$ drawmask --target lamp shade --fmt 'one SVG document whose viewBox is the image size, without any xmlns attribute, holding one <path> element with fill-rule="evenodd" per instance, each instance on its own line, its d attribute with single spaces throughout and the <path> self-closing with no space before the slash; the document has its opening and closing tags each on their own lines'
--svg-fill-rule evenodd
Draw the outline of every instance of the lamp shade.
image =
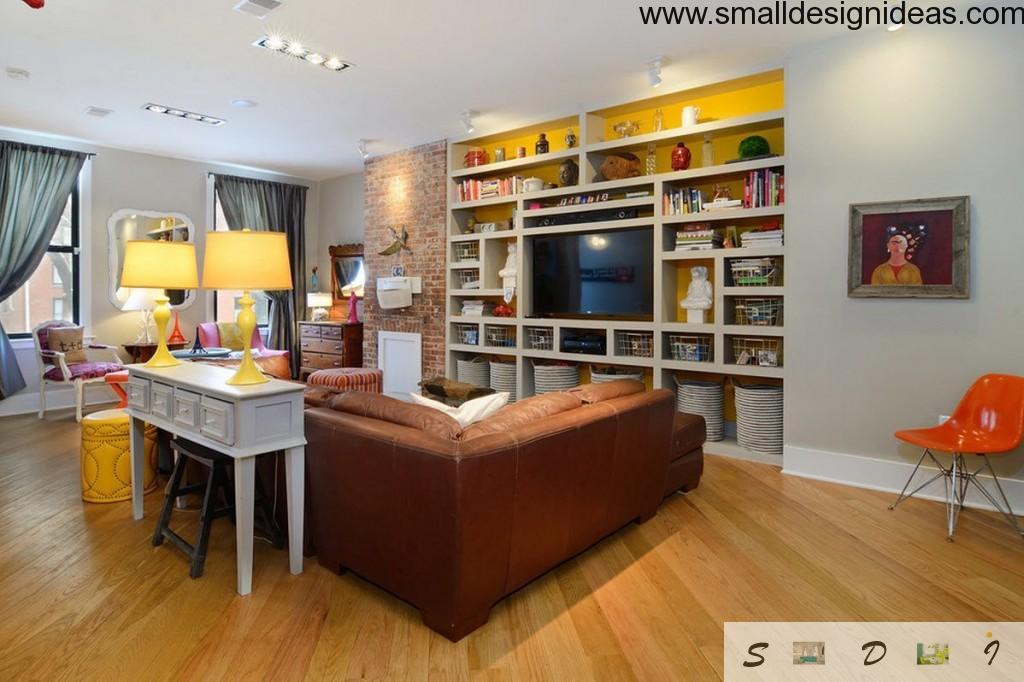
<svg viewBox="0 0 1024 682">
<path fill-rule="evenodd" d="M 164 290 L 155 288 L 140 288 L 136 287 L 131 289 L 130 295 L 121 307 L 121 311 L 133 311 L 152 310 L 156 308 L 158 304 L 155 299 L 165 295 Z"/>
<path fill-rule="evenodd" d="M 126 242 L 123 268 L 121 278 L 121 287 L 169 289 L 193 289 L 198 287 L 197 269 L 194 245 L 190 243 L 141 240 Z"/>
<path fill-rule="evenodd" d="M 307 307 L 312 308 L 316 308 L 331 307 L 333 303 L 333 298 L 330 293 L 318 292 L 307 293 Z"/>
<path fill-rule="evenodd" d="M 256 232 L 244 230 L 207 233 L 202 281 L 203 287 L 208 289 L 263 290 L 293 289 L 286 236 L 283 232 Z"/>
</svg>

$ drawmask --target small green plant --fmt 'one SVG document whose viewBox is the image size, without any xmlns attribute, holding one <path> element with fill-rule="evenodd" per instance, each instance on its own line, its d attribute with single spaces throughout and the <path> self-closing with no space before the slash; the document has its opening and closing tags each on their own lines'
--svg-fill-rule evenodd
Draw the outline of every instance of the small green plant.
<svg viewBox="0 0 1024 682">
<path fill-rule="evenodd" d="M 768 141 L 764 137 L 757 135 L 753 135 L 745 138 L 740 142 L 738 150 L 740 158 L 748 158 L 766 155 L 770 153 L 770 149 Z"/>
</svg>

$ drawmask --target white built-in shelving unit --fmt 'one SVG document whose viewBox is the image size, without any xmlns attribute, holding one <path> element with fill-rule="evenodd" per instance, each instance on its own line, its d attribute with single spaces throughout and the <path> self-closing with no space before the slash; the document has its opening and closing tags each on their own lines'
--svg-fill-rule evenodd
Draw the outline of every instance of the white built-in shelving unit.
<svg viewBox="0 0 1024 682">
<path fill-rule="evenodd" d="M 717 226 L 751 226 L 773 218 L 785 225 L 785 206 L 739 209 L 671 216 L 662 214 L 662 194 L 665 189 L 741 181 L 748 172 L 764 169 L 785 171 L 785 156 L 697 167 L 612 181 L 590 182 L 608 153 L 630 151 L 643 158 L 649 144 L 671 145 L 684 140 L 696 154 L 705 135 L 735 138 L 770 130 L 780 139 L 784 128 L 784 110 L 777 108 L 617 139 L 607 139 L 607 123 L 631 105 L 623 105 L 486 136 L 451 141 L 448 152 L 449 184 L 447 259 L 447 373 L 456 377 L 456 359 L 487 356 L 517 363 L 518 398 L 534 395 L 532 362 L 552 360 L 643 369 L 650 386 L 674 389 L 676 375 L 727 375 L 747 381 L 780 380 L 785 376 L 782 349 L 785 326 L 736 325 L 734 301 L 740 297 L 785 299 L 785 247 L 674 251 L 676 230 L 691 222 L 709 222 Z M 654 233 L 654 315 L 650 321 L 530 317 L 530 238 L 539 235 L 624 229 L 648 226 Z M 547 171 L 548 177 L 564 159 L 574 159 L 580 168 L 579 185 L 506 196 L 458 202 L 457 186 L 466 179 L 501 178 Z M 515 155 L 515 145 L 541 131 L 550 131 L 571 126 L 578 135 L 579 145 L 536 155 L 530 142 L 528 156 L 466 168 L 462 157 L 471 149 L 501 141 L 514 141 L 505 151 Z M 460 315 L 463 300 L 481 298 L 497 302 L 503 293 L 498 273 L 505 265 L 509 240 L 518 244 L 518 279 L 514 317 L 477 317 Z M 714 303 L 708 323 L 688 324 L 680 306 L 679 277 L 688 277 L 687 267 L 706 264 L 713 275 Z M 734 287 L 729 271 L 732 259 L 775 257 L 782 274 L 776 286 Z M 755 337 L 779 344 L 780 366 L 736 365 L 731 342 L 736 337 Z M 673 359 L 668 341 L 671 334 L 699 335 L 711 342 L 711 359 L 699 362 Z M 604 356 L 559 351 L 563 332 L 581 329 L 607 336 Z M 636 209 L 638 217 L 563 225 L 535 226 L 538 218 L 612 209 Z M 652 337 L 650 357 L 619 355 L 616 341 L 622 333 L 644 332 Z M 706 446 L 709 452 L 781 464 L 781 457 L 746 451 L 729 438 Z M 488 223 L 493 215 L 512 216 L 511 228 L 489 233 L 464 234 L 468 218 Z M 489 347 L 488 328 L 514 326 L 514 346 Z M 548 329 L 553 340 L 551 350 L 530 347 L 531 329 Z M 608 193 L 611 199 L 588 204 L 559 206 L 561 198 Z M 776 79 L 781 87 L 781 71 L 735 80 L 737 89 Z M 461 273 L 476 270 L 481 288 L 463 289 Z M 687 100 L 688 91 L 648 100 L 653 104 Z M 476 330 L 476 344 L 463 343 L 465 330 Z M 647 189 L 647 197 L 625 198 L 624 193 Z M 727 91 L 731 84 L 721 84 L 701 90 Z M 463 261 L 460 253 L 468 248 L 473 252 Z M 722 160 L 736 155 L 721 154 Z"/>
</svg>

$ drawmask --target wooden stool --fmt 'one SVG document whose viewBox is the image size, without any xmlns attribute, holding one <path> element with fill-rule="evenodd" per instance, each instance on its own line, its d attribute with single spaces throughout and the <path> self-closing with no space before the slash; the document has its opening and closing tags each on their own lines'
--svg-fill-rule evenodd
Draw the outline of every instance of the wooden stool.
<svg viewBox="0 0 1024 682">
<path fill-rule="evenodd" d="M 203 573 L 212 522 L 216 517 L 229 516 L 235 521 L 234 492 L 228 473 L 234 461 L 231 457 L 185 439 L 174 438 L 171 443 L 176 459 L 162 510 L 152 541 L 153 546 L 160 546 L 165 538 L 185 553 L 190 562 L 190 578 L 199 578 Z M 203 502 L 200 512 L 200 526 L 197 543 L 195 547 L 169 528 L 170 517 L 178 497 L 196 492 L 203 492 Z M 274 521 L 270 501 L 265 492 L 257 469 L 255 480 L 255 509 L 257 513 L 256 528 L 266 534 L 276 548 L 284 548 L 282 533 Z M 181 482 L 188 458 L 208 467 L 209 474 L 205 483 L 182 486 Z"/>
</svg>

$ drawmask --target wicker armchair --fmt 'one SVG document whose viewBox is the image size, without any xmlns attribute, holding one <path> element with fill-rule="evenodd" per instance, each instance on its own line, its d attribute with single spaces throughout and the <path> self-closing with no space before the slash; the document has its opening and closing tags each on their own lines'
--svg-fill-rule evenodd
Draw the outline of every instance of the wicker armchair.
<svg viewBox="0 0 1024 682">
<path fill-rule="evenodd" d="M 86 345 L 87 362 L 73 363 L 66 362 L 64 353 L 50 349 L 48 341 L 49 330 L 54 328 L 77 326 L 72 323 L 61 320 L 50 320 L 35 327 L 32 333 L 39 371 L 39 393 L 40 405 L 38 415 L 41 420 L 46 411 L 45 394 L 47 384 L 71 385 L 74 390 L 76 409 L 76 420 L 81 422 L 85 385 L 92 383 L 103 383 L 106 374 L 122 370 L 123 366 L 116 352 L 116 346 L 90 343 Z"/>
</svg>

